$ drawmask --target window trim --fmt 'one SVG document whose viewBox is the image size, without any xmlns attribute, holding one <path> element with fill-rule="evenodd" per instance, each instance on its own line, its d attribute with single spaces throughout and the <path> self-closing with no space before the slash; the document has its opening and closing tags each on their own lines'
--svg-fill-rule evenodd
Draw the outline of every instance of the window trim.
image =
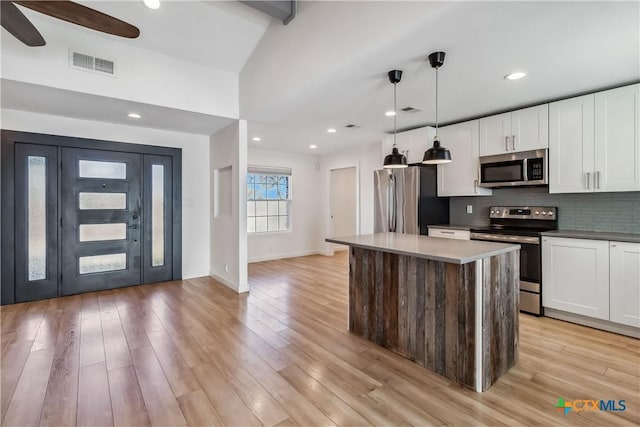
<svg viewBox="0 0 640 427">
<path fill-rule="evenodd" d="M 282 234 L 291 233 L 293 229 L 292 217 L 293 205 L 292 206 L 293 200 L 292 169 L 290 168 L 266 166 L 249 165 L 246 174 L 247 178 L 245 186 L 245 192 L 249 185 L 248 176 L 254 174 L 259 174 L 273 176 L 286 176 L 288 179 L 288 199 L 264 199 L 246 198 L 246 203 L 253 201 L 254 203 L 257 201 L 275 201 L 277 202 L 286 201 L 288 208 L 287 210 L 288 226 L 286 230 L 249 231 L 247 226 L 247 236 Z M 246 222 L 250 217 L 257 218 L 256 214 L 252 216 L 248 216 L 248 208 L 245 217 Z M 271 216 L 283 216 L 281 215 L 267 215 L 265 216 L 258 216 L 268 218 Z"/>
</svg>

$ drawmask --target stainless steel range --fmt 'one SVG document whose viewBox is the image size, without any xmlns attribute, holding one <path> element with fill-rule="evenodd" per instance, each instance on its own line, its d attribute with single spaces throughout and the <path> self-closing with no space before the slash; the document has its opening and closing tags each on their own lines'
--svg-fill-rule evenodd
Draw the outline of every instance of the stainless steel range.
<svg viewBox="0 0 640 427">
<path fill-rule="evenodd" d="M 544 207 L 533 206 L 529 207 L 490 207 L 490 226 L 486 228 L 471 228 L 471 240 L 517 243 L 521 245 L 520 258 L 520 311 L 542 316 L 541 279 L 541 232 L 557 229 L 557 207 Z"/>
</svg>

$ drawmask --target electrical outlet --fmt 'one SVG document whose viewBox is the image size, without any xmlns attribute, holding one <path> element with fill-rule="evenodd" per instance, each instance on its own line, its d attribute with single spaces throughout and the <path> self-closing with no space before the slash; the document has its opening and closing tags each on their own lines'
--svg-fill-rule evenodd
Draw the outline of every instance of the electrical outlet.
<svg viewBox="0 0 640 427">
<path fill-rule="evenodd" d="M 473 212 L 473 205 L 466 205 L 466 213 L 468 214 L 472 214 Z"/>
</svg>

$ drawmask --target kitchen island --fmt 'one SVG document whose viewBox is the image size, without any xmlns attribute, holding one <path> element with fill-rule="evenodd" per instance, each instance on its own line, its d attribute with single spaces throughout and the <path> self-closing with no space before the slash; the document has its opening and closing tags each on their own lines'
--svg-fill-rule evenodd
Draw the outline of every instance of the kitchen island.
<svg viewBox="0 0 640 427">
<path fill-rule="evenodd" d="M 488 242 L 455 240 L 407 234 L 380 233 L 376 234 L 325 239 L 325 241 L 349 246 L 349 331 L 411 360 L 455 382 L 479 392 L 484 391 L 516 363 L 518 355 L 518 329 L 519 245 Z"/>
</svg>

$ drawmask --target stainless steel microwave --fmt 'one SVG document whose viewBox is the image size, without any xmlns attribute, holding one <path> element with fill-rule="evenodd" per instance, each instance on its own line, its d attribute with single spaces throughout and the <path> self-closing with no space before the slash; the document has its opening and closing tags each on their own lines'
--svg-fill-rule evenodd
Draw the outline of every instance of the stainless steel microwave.
<svg viewBox="0 0 640 427">
<path fill-rule="evenodd" d="M 548 152 L 547 148 L 540 150 L 535 150 L 488 156 L 481 156 L 479 159 L 479 186 L 484 187 L 536 186 L 537 185 L 548 185 L 548 166 L 547 162 Z"/>
</svg>

